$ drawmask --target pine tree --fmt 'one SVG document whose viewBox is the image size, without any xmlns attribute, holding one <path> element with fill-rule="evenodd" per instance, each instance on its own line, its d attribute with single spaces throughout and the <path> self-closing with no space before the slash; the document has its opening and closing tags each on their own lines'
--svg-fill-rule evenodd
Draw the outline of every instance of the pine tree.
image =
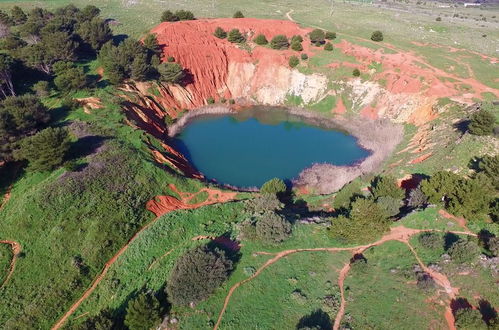
<svg viewBox="0 0 499 330">
<path fill-rule="evenodd" d="M 232 29 L 228 34 L 228 41 L 232 43 L 243 43 L 245 40 L 245 38 L 238 29 Z"/>
<path fill-rule="evenodd" d="M 150 294 L 142 293 L 129 302 L 126 310 L 125 323 L 129 330 L 144 330 L 151 329 L 156 326 L 161 322 L 161 310 L 159 302 L 156 297 Z"/>
<path fill-rule="evenodd" d="M 176 63 L 161 63 L 157 68 L 158 71 L 160 75 L 160 80 L 165 82 L 172 83 L 180 83 L 183 79 L 185 76 L 183 69 L 180 64 Z"/>
<path fill-rule="evenodd" d="M 268 40 L 266 38 L 264 34 L 259 34 L 252 40 L 258 45 L 264 45 L 268 44 Z"/>
<path fill-rule="evenodd" d="M 238 10 L 238 11 L 235 12 L 233 16 L 233 18 L 244 18 L 244 16 L 242 12 Z"/>
<path fill-rule="evenodd" d="M 107 23 L 100 18 L 96 17 L 92 19 L 84 22 L 80 26 L 77 32 L 86 44 L 90 46 L 92 50 L 96 51 L 100 50 L 102 46 L 112 38 L 112 32 Z"/>
<path fill-rule="evenodd" d="M 215 29 L 214 36 L 220 39 L 225 39 L 227 36 L 227 32 L 220 27 L 218 27 Z"/>
<path fill-rule="evenodd" d="M 145 54 L 138 54 L 140 55 L 136 56 L 132 64 L 131 69 L 131 79 L 138 81 L 143 81 L 147 80 L 150 69 L 150 67 L 148 63 L 147 62 L 147 58 Z"/>
<path fill-rule="evenodd" d="M 495 117 L 489 112 L 485 110 L 480 110 L 472 115 L 470 121 L 468 128 L 470 133 L 474 135 L 478 135 L 482 136 L 487 135 L 491 135 L 493 131 L 495 124 Z"/>
<path fill-rule="evenodd" d="M 284 35 L 277 35 L 273 37 L 270 43 L 270 47 L 273 49 L 285 49 L 289 48 L 289 42 L 286 36 Z"/>
</svg>

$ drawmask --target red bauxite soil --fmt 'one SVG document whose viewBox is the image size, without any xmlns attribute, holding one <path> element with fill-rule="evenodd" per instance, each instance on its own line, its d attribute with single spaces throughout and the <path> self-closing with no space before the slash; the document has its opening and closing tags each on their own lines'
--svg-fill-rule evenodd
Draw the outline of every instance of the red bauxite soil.
<svg viewBox="0 0 499 330">
<path fill-rule="evenodd" d="M 220 27 L 228 32 L 234 28 L 238 28 L 249 41 L 261 32 L 270 41 L 272 37 L 278 34 L 283 34 L 290 38 L 294 35 L 300 35 L 305 36 L 310 30 L 301 28 L 293 22 L 278 20 L 263 20 L 251 18 L 235 19 L 225 19 L 201 19 L 192 21 L 172 22 L 165 22 L 154 28 L 151 32 L 156 34 L 159 44 L 163 46 L 163 61 L 171 56 L 186 69 L 190 72 L 192 81 L 185 88 L 194 96 L 190 103 L 181 104 L 185 108 L 192 108 L 202 106 L 207 98 L 221 96 L 228 98 L 233 97 L 227 88 L 227 82 L 230 63 L 253 63 L 258 62 L 258 67 L 255 73 L 255 79 L 273 70 L 267 70 L 281 65 L 287 66 L 288 57 L 298 52 L 290 50 L 278 51 L 263 47 L 255 47 L 250 54 L 247 50 L 239 48 L 237 44 L 230 43 L 225 39 L 216 38 L 213 34 L 216 28 Z M 309 51 L 309 42 L 303 42 L 305 52 Z"/>
</svg>

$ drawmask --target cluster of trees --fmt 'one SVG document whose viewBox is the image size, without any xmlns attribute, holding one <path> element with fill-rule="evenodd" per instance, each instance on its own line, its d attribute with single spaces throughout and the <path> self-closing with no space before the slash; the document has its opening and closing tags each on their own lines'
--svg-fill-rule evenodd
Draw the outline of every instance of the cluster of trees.
<svg viewBox="0 0 499 330">
<path fill-rule="evenodd" d="M 175 12 L 173 12 L 169 10 L 165 10 L 162 14 L 161 17 L 161 21 L 164 22 L 171 22 L 187 20 L 194 20 L 196 19 L 194 15 L 191 11 L 182 10 L 178 10 Z"/>
<path fill-rule="evenodd" d="M 336 34 L 335 32 L 320 30 L 322 29 L 314 29 L 313 31 L 309 33 L 309 37 L 312 44 L 318 47 L 324 45 L 324 50 L 328 51 L 332 51 L 334 47 L 333 46 L 331 42 L 326 42 L 326 40 L 332 40 L 336 38 Z"/>
</svg>

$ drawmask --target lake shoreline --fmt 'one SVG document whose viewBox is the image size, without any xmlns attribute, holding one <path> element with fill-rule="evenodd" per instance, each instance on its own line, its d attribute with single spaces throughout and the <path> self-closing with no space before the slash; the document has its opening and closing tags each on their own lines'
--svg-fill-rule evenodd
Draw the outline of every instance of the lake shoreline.
<svg viewBox="0 0 499 330">
<path fill-rule="evenodd" d="M 342 187 L 359 176 L 374 172 L 380 168 L 384 162 L 393 152 L 398 144 L 403 140 L 403 125 L 395 124 L 386 119 L 371 120 L 359 117 L 348 118 L 340 117 L 331 118 L 304 108 L 296 107 L 256 106 L 260 111 L 282 111 L 297 120 L 313 126 L 328 129 L 334 129 L 346 132 L 355 138 L 359 146 L 370 152 L 370 155 L 359 162 L 344 166 L 338 166 L 327 163 L 315 164 L 302 170 L 292 182 L 294 187 L 304 187 L 317 194 L 328 194 L 338 191 Z M 203 117 L 230 115 L 237 114 L 255 106 L 236 110 L 228 106 L 222 105 L 208 105 L 189 112 L 168 128 L 168 136 L 172 138 L 177 135 L 194 120 Z M 240 191 L 256 191 L 256 188 L 235 187 Z M 233 186 L 220 184 L 220 186 L 235 189 Z"/>
</svg>

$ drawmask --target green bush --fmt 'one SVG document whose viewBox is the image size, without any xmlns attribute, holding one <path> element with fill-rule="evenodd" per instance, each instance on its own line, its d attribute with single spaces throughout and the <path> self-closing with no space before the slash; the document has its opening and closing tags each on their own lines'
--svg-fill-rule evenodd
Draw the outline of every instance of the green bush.
<svg viewBox="0 0 499 330">
<path fill-rule="evenodd" d="M 306 53 L 302 53 L 300 57 L 301 57 L 302 60 L 307 60 L 308 59 L 308 55 Z"/>
<path fill-rule="evenodd" d="M 171 63 L 175 62 L 175 58 L 173 56 L 169 56 L 167 59 L 167 62 Z"/>
<path fill-rule="evenodd" d="M 228 34 L 228 41 L 232 43 L 243 43 L 245 40 L 245 38 L 238 29 L 232 29 Z"/>
<path fill-rule="evenodd" d="M 271 212 L 266 212 L 256 223 L 256 234 L 258 238 L 268 243 L 273 243 L 271 244 L 279 243 L 283 241 L 290 236 L 292 228 L 291 224 L 281 216 L 275 213 Z"/>
<path fill-rule="evenodd" d="M 129 302 L 126 309 L 125 324 L 129 330 L 136 330 L 151 329 L 161 323 L 161 310 L 159 302 L 156 297 L 150 294 L 141 293 Z"/>
<path fill-rule="evenodd" d="M 179 19 L 180 20 L 195 20 L 195 18 L 194 14 L 190 11 L 183 10 L 179 10 L 175 12 L 175 17 L 176 15 Z"/>
<path fill-rule="evenodd" d="M 384 37 L 383 38 L 383 33 L 380 31 L 374 31 L 371 36 L 371 40 L 376 41 L 374 42 L 378 42 L 383 41 Z"/>
<path fill-rule="evenodd" d="M 330 42 L 327 42 L 324 47 L 324 50 L 329 51 L 333 51 L 334 47 L 333 46 Z"/>
<path fill-rule="evenodd" d="M 303 42 L 303 37 L 300 35 L 294 35 L 293 37 L 292 35 L 291 42 L 291 43 L 295 42 L 299 42 L 299 43 Z"/>
<path fill-rule="evenodd" d="M 335 32 L 327 31 L 325 34 L 325 39 L 330 40 L 336 39 L 336 34 Z"/>
<path fill-rule="evenodd" d="M 289 42 L 286 36 L 284 35 L 277 35 L 273 37 L 270 43 L 270 47 L 273 49 L 279 50 L 281 49 L 285 49 L 289 48 Z"/>
<path fill-rule="evenodd" d="M 455 316 L 455 325 L 457 329 L 470 330 L 479 330 L 483 329 L 484 330 L 488 329 L 487 325 L 483 320 L 480 311 L 470 308 L 461 308 L 456 311 Z"/>
<path fill-rule="evenodd" d="M 495 117 L 489 112 L 485 110 L 481 110 L 476 112 L 471 116 L 470 121 L 468 128 L 469 132 L 474 135 L 484 136 L 485 135 L 491 135 L 493 132 L 495 124 Z"/>
<path fill-rule="evenodd" d="M 82 67 L 76 67 L 73 62 L 58 62 L 54 64 L 53 69 L 56 76 L 54 80 L 54 83 L 59 90 L 66 92 L 74 91 L 78 91 L 86 87 L 88 83 L 87 78 L 84 72 Z"/>
<path fill-rule="evenodd" d="M 498 257 L 499 255 L 499 237 L 493 237 L 489 239 L 488 244 L 488 249 L 494 256 Z"/>
<path fill-rule="evenodd" d="M 324 43 L 325 39 L 325 34 L 323 30 L 319 29 L 314 29 L 311 33 L 310 31 L 309 37 L 311 41 L 312 44 L 320 44 Z"/>
<path fill-rule="evenodd" d="M 442 248 L 444 245 L 444 240 L 442 236 L 440 234 L 432 232 L 423 232 L 418 235 L 418 241 L 424 248 L 431 249 L 435 249 Z"/>
<path fill-rule="evenodd" d="M 359 197 L 363 196 L 361 192 L 361 186 L 358 180 L 356 180 L 346 185 L 337 192 L 333 201 L 333 207 L 337 210 L 344 209 L 349 210 L 352 202 Z"/>
<path fill-rule="evenodd" d="M 16 153 L 16 158 L 28 160 L 30 168 L 35 171 L 50 171 L 62 165 L 66 154 L 69 149 L 70 143 L 69 136 L 67 130 L 62 128 L 47 128 L 32 136 L 26 138 L 22 140 L 20 149 Z"/>
<path fill-rule="evenodd" d="M 229 103 L 230 105 L 234 105 L 236 103 L 234 99 L 229 99 Z"/>
<path fill-rule="evenodd" d="M 207 101 L 207 104 L 213 104 L 215 103 L 215 99 L 212 97 L 208 97 L 206 101 Z"/>
<path fill-rule="evenodd" d="M 173 13 L 173 12 L 169 10 L 166 10 L 162 13 L 161 18 L 161 22 L 171 22 L 178 21 L 180 20 L 178 16 Z"/>
<path fill-rule="evenodd" d="M 469 240 L 459 239 L 451 245 L 448 251 L 447 251 L 453 261 L 460 264 L 471 263 L 476 260 L 479 255 L 481 251 L 477 244 Z"/>
<path fill-rule="evenodd" d="M 296 67 L 299 63 L 299 61 L 298 57 L 294 56 L 291 56 L 288 63 L 291 68 L 292 68 Z"/>
<path fill-rule="evenodd" d="M 269 194 L 262 194 L 246 202 L 246 210 L 252 214 L 262 214 L 266 212 L 273 212 L 282 209 L 283 205 L 278 198 L 276 194 L 272 194 L 268 193 Z"/>
<path fill-rule="evenodd" d="M 265 35 L 261 34 L 259 34 L 252 40 L 258 45 L 264 45 L 268 44 L 268 40 L 266 39 Z"/>
<path fill-rule="evenodd" d="M 361 73 L 359 69 L 357 68 L 355 68 L 352 73 L 353 76 L 355 77 L 359 77 Z"/>
<path fill-rule="evenodd" d="M 166 287 L 168 298 L 174 305 L 187 305 L 192 302 L 195 303 L 205 299 L 227 279 L 233 268 L 232 261 L 227 258 L 224 251 L 217 248 L 212 249 L 206 245 L 195 248 L 188 251 L 178 259 L 172 271 Z"/>
<path fill-rule="evenodd" d="M 275 195 L 283 193 L 287 190 L 287 188 L 283 180 L 282 180 L 278 178 L 273 178 L 262 185 L 260 192 L 263 194 L 273 194 Z"/>
<path fill-rule="evenodd" d="M 439 22 L 443 20 L 442 19 L 441 17 L 437 17 L 436 20 L 437 21 Z"/>
<path fill-rule="evenodd" d="M 381 197 L 386 196 L 401 200 L 405 197 L 405 193 L 403 189 L 398 186 L 396 181 L 394 177 L 388 176 L 378 176 L 374 178 L 371 184 L 371 191 L 374 199 L 376 200 Z"/>
<path fill-rule="evenodd" d="M 227 32 L 220 27 L 218 27 L 215 29 L 214 36 L 220 39 L 225 39 L 227 36 Z"/>
<path fill-rule="evenodd" d="M 236 11 L 233 16 L 233 18 L 244 18 L 244 16 L 242 12 L 240 11 Z"/>
<path fill-rule="evenodd" d="M 169 83 L 179 83 L 184 79 L 185 75 L 185 74 L 181 65 L 177 63 L 165 62 L 167 63 L 161 63 L 157 68 L 158 71 L 160 76 L 160 80 Z"/>
<path fill-rule="evenodd" d="M 389 217 L 394 217 L 398 214 L 400 213 L 400 207 L 402 206 L 401 199 L 395 198 L 388 196 L 382 196 L 377 199 L 377 203 L 385 212 Z"/>
<path fill-rule="evenodd" d="M 45 97 L 49 95 L 50 88 L 49 86 L 49 82 L 47 81 L 41 80 L 34 84 L 32 88 L 35 92 L 38 97 Z"/>
<path fill-rule="evenodd" d="M 301 43 L 299 42 L 292 42 L 291 45 L 291 49 L 297 51 L 302 51 L 303 49 L 303 47 Z"/>
</svg>

